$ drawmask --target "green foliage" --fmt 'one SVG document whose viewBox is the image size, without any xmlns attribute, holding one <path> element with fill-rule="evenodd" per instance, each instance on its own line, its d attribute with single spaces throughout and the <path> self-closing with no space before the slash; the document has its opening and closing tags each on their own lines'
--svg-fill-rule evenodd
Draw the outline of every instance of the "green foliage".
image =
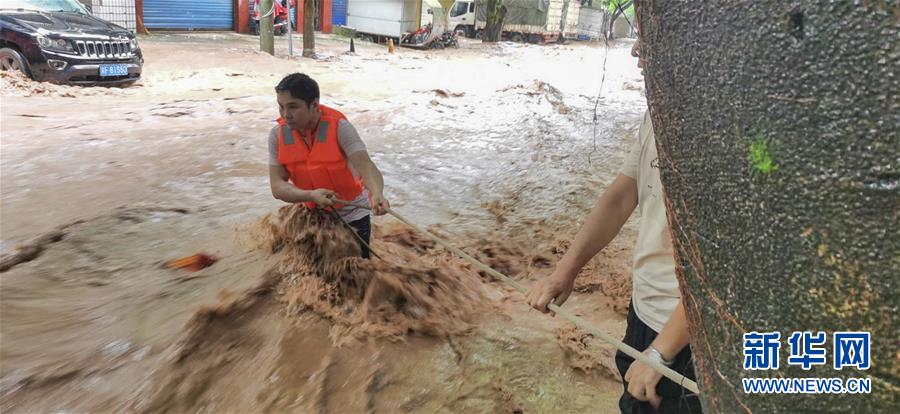
<svg viewBox="0 0 900 414">
<path fill-rule="evenodd" d="M 759 172 L 768 175 L 775 171 L 779 168 L 775 163 L 773 154 L 775 149 L 775 145 L 771 143 L 763 136 L 762 132 L 758 132 L 751 143 L 749 148 L 750 164 Z"/>
<path fill-rule="evenodd" d="M 602 0 L 602 1 L 606 7 L 608 12 L 612 13 L 616 12 L 619 7 L 627 3 L 627 0 Z M 624 13 L 629 19 L 633 21 L 635 15 L 633 1 L 628 7 L 624 9 Z"/>
</svg>

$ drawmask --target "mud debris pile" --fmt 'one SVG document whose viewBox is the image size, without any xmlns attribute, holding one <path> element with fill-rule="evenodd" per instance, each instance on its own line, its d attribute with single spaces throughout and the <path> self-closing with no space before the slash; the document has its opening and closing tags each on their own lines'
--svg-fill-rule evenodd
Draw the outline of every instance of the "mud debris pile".
<svg viewBox="0 0 900 414">
<path fill-rule="evenodd" d="M 434 244 L 403 228 L 396 228 L 374 247 L 384 253 L 385 260 L 360 258 L 359 246 L 347 227 L 323 212 L 292 206 L 285 206 L 260 221 L 256 234 L 263 234 L 262 247 L 272 254 L 281 255 L 276 271 L 282 278 L 277 288 L 277 299 L 285 305 L 287 314 L 296 315 L 310 311 L 331 321 L 333 338 L 361 337 L 370 335 L 399 339 L 409 333 L 437 336 L 464 334 L 470 331 L 475 317 L 488 306 L 481 283 L 472 273 L 462 270 L 446 253 L 433 251 Z"/>
<path fill-rule="evenodd" d="M 31 79 L 19 72 L 9 71 L 0 71 L 0 96 L 7 97 L 21 97 L 44 96 L 66 98 L 76 98 L 86 96 L 95 96 L 113 94 L 121 94 L 123 95 L 135 93 L 139 87 L 133 86 L 129 88 L 113 87 L 102 87 L 88 88 L 77 86 L 57 84 L 46 82 L 38 82 Z"/>
<path fill-rule="evenodd" d="M 181 411 L 205 407 L 244 406 L 299 407 L 279 401 L 284 388 L 311 392 L 317 402 L 298 406 L 313 409 L 337 394 L 317 377 L 325 376 L 338 365 L 355 361 L 369 371 L 368 378 L 347 379 L 365 389 L 357 394 L 374 396 L 372 381 L 376 380 L 379 364 L 346 355 L 340 350 L 369 346 L 375 338 L 402 342 L 413 336 L 441 339 L 473 333 L 476 320 L 493 308 L 478 275 L 455 262 L 449 255 L 405 228 L 390 228 L 373 247 L 386 259 L 361 259 L 358 243 L 345 226 L 326 213 L 292 205 L 283 207 L 260 220 L 249 229 L 263 254 L 277 256 L 276 264 L 259 278 L 257 285 L 240 293 L 221 292 L 218 304 L 201 307 L 186 325 L 181 339 L 168 350 L 167 362 L 160 366 L 129 408 L 140 412 Z M 241 394 L 229 395 L 230 381 L 240 377 L 255 378 L 256 387 Z M 290 384 L 268 387 L 265 379 L 279 377 L 280 370 L 292 370 Z M 298 358 L 290 353 L 301 350 L 307 357 Z M 210 403 L 212 397 L 232 402 Z M 260 405 L 258 398 L 274 399 Z M 287 357 L 283 365 L 272 360 Z"/>
</svg>

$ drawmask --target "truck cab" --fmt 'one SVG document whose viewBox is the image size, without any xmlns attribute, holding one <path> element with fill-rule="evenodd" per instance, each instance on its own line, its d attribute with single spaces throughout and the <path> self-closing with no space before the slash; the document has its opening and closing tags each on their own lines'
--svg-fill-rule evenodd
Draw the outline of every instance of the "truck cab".
<svg viewBox="0 0 900 414">
<path fill-rule="evenodd" d="M 461 32 L 470 38 L 475 37 L 475 2 L 473 1 L 458 1 L 453 4 L 448 15 L 449 25 L 455 32 Z"/>
</svg>

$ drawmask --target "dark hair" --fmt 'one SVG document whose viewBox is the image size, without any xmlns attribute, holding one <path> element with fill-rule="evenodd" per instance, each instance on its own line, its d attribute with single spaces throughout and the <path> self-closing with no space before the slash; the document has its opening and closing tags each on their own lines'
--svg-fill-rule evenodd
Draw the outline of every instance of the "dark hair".
<svg viewBox="0 0 900 414">
<path fill-rule="evenodd" d="M 275 88 L 275 92 L 290 92 L 291 96 L 297 99 L 301 99 L 309 105 L 320 97 L 318 83 L 307 75 L 302 73 L 294 73 L 284 77 Z"/>
</svg>

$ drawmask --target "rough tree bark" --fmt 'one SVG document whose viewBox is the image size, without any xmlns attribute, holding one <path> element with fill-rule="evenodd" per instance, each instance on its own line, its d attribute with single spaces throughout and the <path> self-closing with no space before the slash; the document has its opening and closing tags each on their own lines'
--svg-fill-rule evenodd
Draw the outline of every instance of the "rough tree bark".
<svg viewBox="0 0 900 414">
<path fill-rule="evenodd" d="M 304 11 L 303 14 L 303 50 L 302 54 L 304 57 L 313 58 L 315 57 L 315 46 L 314 27 L 316 12 L 316 0 L 303 0 Z"/>
<path fill-rule="evenodd" d="M 900 336 L 896 317 L 900 304 L 900 224 L 899 156 L 900 140 L 900 3 L 893 1 L 839 2 L 770 0 L 735 3 L 727 0 L 692 2 L 690 7 L 672 7 L 666 2 L 638 0 L 637 9 L 644 54 L 650 64 L 646 71 L 647 93 L 659 151 L 659 166 L 666 194 L 681 287 L 689 319 L 694 357 L 705 412 L 897 412 L 900 396 Z M 741 388 L 742 378 L 780 378 L 872 378 L 872 394 L 745 394 Z M 744 371 L 743 334 L 753 332 L 781 332 L 779 370 Z M 871 369 L 834 368 L 834 331 L 871 331 Z M 788 339 L 794 331 L 826 332 L 826 363 L 807 370 L 786 363 L 791 354 Z"/>
<path fill-rule="evenodd" d="M 259 28 L 260 50 L 274 56 L 274 16 L 266 12 L 273 9 L 273 0 L 261 0 L 259 4 L 261 10 L 260 15 Z"/>
<path fill-rule="evenodd" d="M 503 0 L 487 0 L 486 3 L 487 7 L 486 14 L 487 19 L 486 22 L 482 37 L 483 42 L 496 42 L 500 40 L 503 24 L 507 10 Z"/>
</svg>

